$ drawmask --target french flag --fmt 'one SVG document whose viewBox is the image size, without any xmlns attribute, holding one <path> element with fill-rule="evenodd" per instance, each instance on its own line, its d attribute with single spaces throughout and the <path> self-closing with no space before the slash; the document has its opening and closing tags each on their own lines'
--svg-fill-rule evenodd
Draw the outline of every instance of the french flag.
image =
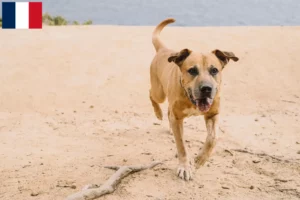
<svg viewBox="0 0 300 200">
<path fill-rule="evenodd" d="M 42 2 L 2 2 L 2 29 L 41 29 L 42 27 Z"/>
</svg>

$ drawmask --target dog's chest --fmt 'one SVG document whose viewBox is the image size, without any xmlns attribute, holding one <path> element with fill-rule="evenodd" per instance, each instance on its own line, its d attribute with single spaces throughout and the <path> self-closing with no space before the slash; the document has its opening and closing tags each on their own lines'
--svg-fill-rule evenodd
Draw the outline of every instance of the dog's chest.
<svg viewBox="0 0 300 200">
<path fill-rule="evenodd" d="M 198 109 L 192 108 L 187 108 L 183 110 L 183 113 L 187 115 L 188 117 L 191 116 L 197 116 L 202 114 Z"/>
</svg>

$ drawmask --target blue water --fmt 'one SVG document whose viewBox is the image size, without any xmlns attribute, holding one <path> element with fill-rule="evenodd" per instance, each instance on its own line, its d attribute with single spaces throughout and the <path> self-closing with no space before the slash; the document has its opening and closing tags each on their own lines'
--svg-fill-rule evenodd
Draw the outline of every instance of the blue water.
<svg viewBox="0 0 300 200">
<path fill-rule="evenodd" d="M 94 24 L 130 25 L 155 25 L 163 19 L 167 17 L 172 17 L 176 18 L 176 26 L 244 26 L 249 25 L 253 26 L 294 25 L 300 25 L 300 0 L 42 0 L 43 4 L 43 12 L 47 12 L 52 15 L 60 15 L 71 21 L 76 20 L 80 22 L 88 20 L 92 20 Z"/>
</svg>

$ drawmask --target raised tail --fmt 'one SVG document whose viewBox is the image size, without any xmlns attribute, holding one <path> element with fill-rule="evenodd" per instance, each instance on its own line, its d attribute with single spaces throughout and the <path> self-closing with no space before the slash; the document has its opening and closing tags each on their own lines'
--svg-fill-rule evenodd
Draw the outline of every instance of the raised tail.
<svg viewBox="0 0 300 200">
<path fill-rule="evenodd" d="M 171 23 L 174 23 L 175 21 L 176 20 L 172 18 L 168 18 L 163 21 L 158 25 L 157 26 L 154 31 L 152 37 L 152 42 L 157 52 L 160 48 L 165 47 L 163 43 L 161 41 L 159 37 L 159 35 L 163 28 L 167 25 Z"/>
</svg>

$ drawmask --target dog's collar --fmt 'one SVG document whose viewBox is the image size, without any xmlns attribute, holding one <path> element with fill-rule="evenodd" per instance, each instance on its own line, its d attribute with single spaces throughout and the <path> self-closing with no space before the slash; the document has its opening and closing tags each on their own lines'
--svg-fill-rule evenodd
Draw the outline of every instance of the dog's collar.
<svg viewBox="0 0 300 200">
<path fill-rule="evenodd" d="M 182 82 L 182 78 L 180 75 L 180 81 L 179 79 L 180 85 L 184 91 L 184 92 L 186 96 L 191 102 L 192 104 L 196 105 L 196 103 L 194 99 L 192 98 L 192 94 L 190 92 L 186 91 L 186 90 L 183 86 Z"/>
</svg>

